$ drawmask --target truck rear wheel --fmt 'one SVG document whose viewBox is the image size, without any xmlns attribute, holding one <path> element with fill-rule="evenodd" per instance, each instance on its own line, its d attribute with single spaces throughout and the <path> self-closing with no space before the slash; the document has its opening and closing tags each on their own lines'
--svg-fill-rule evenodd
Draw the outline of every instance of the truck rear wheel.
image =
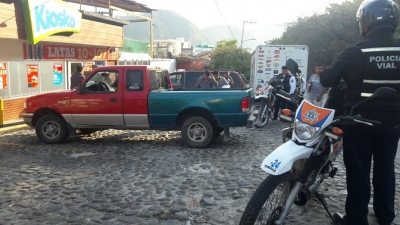
<svg viewBox="0 0 400 225">
<path fill-rule="evenodd" d="M 57 116 L 53 114 L 49 114 L 51 115 L 46 115 L 41 117 L 38 121 L 35 127 L 37 137 L 42 141 L 45 143 L 50 144 L 54 144 L 63 142 L 68 136 L 68 131 L 67 126 L 64 120 L 58 116 Z"/>
<path fill-rule="evenodd" d="M 190 117 L 183 123 L 181 133 L 183 139 L 186 144 L 190 147 L 197 148 L 201 148 L 205 147 L 210 144 L 213 138 L 214 134 L 214 130 L 210 122 L 206 119 L 202 117 L 198 116 L 192 116 L 194 117 Z"/>
</svg>

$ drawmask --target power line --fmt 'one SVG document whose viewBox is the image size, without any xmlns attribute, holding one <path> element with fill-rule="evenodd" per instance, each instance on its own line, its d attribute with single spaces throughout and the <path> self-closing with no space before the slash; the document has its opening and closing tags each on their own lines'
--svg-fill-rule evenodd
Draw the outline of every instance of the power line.
<svg viewBox="0 0 400 225">
<path fill-rule="evenodd" d="M 234 40 L 235 38 L 236 40 L 235 36 L 234 36 L 232 31 L 230 27 L 227 23 L 223 15 L 218 2 L 219 1 L 215 0 L 215 2 L 220 13 L 225 23 L 231 34 Z"/>
</svg>

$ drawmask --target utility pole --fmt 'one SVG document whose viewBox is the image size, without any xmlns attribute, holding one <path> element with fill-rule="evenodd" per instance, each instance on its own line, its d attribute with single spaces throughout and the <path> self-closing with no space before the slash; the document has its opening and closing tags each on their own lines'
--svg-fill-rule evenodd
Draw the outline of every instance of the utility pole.
<svg viewBox="0 0 400 225">
<path fill-rule="evenodd" d="M 151 12 L 151 19 L 149 20 L 150 22 L 150 44 L 149 48 L 150 48 L 149 50 L 151 59 L 153 59 L 154 56 L 153 49 L 154 36 L 153 31 L 153 12 Z"/>
<path fill-rule="evenodd" d="M 244 27 L 245 23 L 251 23 L 255 24 L 256 22 L 257 21 L 252 22 L 254 21 L 243 21 L 242 33 L 241 42 L 240 48 L 242 48 L 243 38 L 244 31 Z"/>
</svg>

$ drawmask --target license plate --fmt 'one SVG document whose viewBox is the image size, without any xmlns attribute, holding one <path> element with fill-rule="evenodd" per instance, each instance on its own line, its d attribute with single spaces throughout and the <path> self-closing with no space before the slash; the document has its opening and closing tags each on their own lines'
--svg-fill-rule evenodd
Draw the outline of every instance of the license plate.
<svg viewBox="0 0 400 225">
<path fill-rule="evenodd" d="M 292 121 L 292 118 L 282 114 L 281 113 L 280 118 L 284 119 L 288 121 Z"/>
</svg>

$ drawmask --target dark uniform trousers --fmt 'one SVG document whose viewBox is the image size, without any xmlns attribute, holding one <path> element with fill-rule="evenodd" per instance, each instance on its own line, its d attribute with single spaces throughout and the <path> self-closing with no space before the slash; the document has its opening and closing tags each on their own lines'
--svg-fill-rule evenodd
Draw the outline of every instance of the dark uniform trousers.
<svg viewBox="0 0 400 225">
<path fill-rule="evenodd" d="M 373 178 L 372 182 L 374 187 L 373 206 L 374 211 L 380 225 L 390 225 L 395 216 L 394 208 L 395 182 L 394 161 L 396 156 L 397 146 L 400 135 L 400 127 L 394 128 L 398 123 L 388 123 L 383 122 L 381 125 L 369 126 L 361 124 L 353 124 L 344 125 L 343 129 L 344 133 L 343 156 L 346 167 L 347 179 L 347 186 L 346 215 L 348 224 L 361 225 L 368 224 L 367 215 L 368 217 L 368 205 L 370 198 L 371 189 L 370 180 L 370 175 L 371 163 L 373 166 Z M 373 158 L 373 164 L 370 162 Z"/>
</svg>

